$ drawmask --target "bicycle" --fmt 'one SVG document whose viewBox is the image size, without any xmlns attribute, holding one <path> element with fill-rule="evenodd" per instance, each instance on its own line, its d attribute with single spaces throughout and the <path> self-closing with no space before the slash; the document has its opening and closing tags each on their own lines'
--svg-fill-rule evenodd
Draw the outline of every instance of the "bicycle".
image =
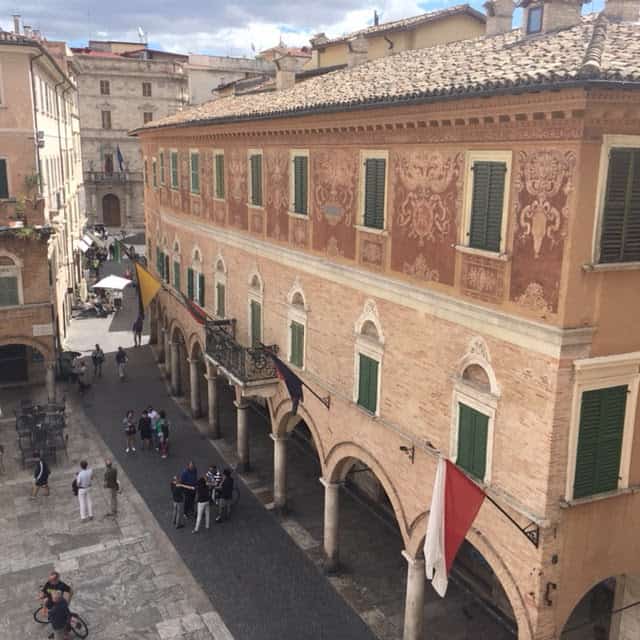
<svg viewBox="0 0 640 640">
<path fill-rule="evenodd" d="M 70 631 L 78 638 L 83 639 L 87 638 L 89 631 L 86 622 L 77 614 L 73 612 L 70 612 L 69 627 Z M 48 617 L 48 611 L 46 606 L 40 606 L 34 612 L 33 617 L 36 622 L 40 624 L 46 624 L 49 622 Z"/>
</svg>

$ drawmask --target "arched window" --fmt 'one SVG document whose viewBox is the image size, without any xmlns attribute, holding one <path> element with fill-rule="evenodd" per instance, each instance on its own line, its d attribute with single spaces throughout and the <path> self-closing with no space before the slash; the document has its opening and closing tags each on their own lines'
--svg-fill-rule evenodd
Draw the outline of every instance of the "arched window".
<svg viewBox="0 0 640 640">
<path fill-rule="evenodd" d="M 308 309 L 305 302 L 305 295 L 299 282 L 296 282 L 289 292 L 288 299 L 289 306 L 288 313 L 288 361 L 295 366 L 301 369 L 305 369 L 306 361 L 307 331 L 307 321 Z"/>
<path fill-rule="evenodd" d="M 219 256 L 216 261 L 215 274 L 214 273 L 216 297 L 216 305 L 215 312 L 217 317 L 222 318 L 226 318 L 226 298 L 227 276 L 227 268 L 223 258 Z"/>
<path fill-rule="evenodd" d="M 23 304 L 22 270 L 20 261 L 15 257 L 5 254 L 0 254 L 0 307 L 16 306 Z"/>
<path fill-rule="evenodd" d="M 248 336 L 250 345 L 256 347 L 263 342 L 263 283 L 260 275 L 256 270 L 249 276 L 248 307 Z"/>
<path fill-rule="evenodd" d="M 205 304 L 205 280 L 202 257 L 200 251 L 196 246 L 192 253 L 191 265 L 187 271 L 187 294 L 189 298 L 197 303 L 200 307 L 204 308 Z"/>
<path fill-rule="evenodd" d="M 173 285 L 176 290 L 180 291 L 181 287 L 181 258 L 180 245 L 178 240 L 176 239 L 173 246 Z"/>
<path fill-rule="evenodd" d="M 355 323 L 355 346 L 353 398 L 357 405 L 373 415 L 380 415 L 381 371 L 384 349 L 384 337 L 375 301 L 368 300 L 361 315 Z"/>
</svg>

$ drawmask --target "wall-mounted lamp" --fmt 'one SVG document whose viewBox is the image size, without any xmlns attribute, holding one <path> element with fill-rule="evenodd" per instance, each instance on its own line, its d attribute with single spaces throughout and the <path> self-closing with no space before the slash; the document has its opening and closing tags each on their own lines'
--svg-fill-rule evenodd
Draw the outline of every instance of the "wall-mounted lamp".
<svg viewBox="0 0 640 640">
<path fill-rule="evenodd" d="M 398 449 L 404 453 L 405 453 L 410 460 L 412 464 L 414 463 L 415 451 L 415 446 L 411 444 L 411 448 L 403 445 Z"/>
</svg>

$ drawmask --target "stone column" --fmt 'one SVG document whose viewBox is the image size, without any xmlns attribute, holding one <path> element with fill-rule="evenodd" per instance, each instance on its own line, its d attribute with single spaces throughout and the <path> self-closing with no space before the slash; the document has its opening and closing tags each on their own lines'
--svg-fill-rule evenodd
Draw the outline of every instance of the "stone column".
<svg viewBox="0 0 640 640">
<path fill-rule="evenodd" d="M 331 483 L 320 477 L 320 481 L 325 488 L 324 517 L 324 549 L 326 557 L 325 566 L 326 573 L 335 573 L 338 569 L 338 535 L 339 513 L 339 493 L 340 483 Z"/>
<path fill-rule="evenodd" d="M 403 550 L 402 555 L 407 560 L 408 566 L 405 605 L 403 640 L 422 640 L 423 636 L 424 616 L 425 580 L 425 562 L 423 558 L 415 558 Z"/>
<path fill-rule="evenodd" d="M 149 309 L 149 319 L 150 333 L 149 344 L 158 344 L 158 321 L 157 312 L 155 304 L 152 304 Z"/>
<path fill-rule="evenodd" d="M 180 394 L 180 383 L 179 346 L 178 342 L 171 342 L 170 345 L 171 363 L 170 367 L 171 379 L 171 389 L 172 395 L 176 396 Z"/>
<path fill-rule="evenodd" d="M 164 347 L 165 355 L 165 373 L 167 378 L 171 377 L 170 376 L 171 370 L 171 344 L 169 331 L 166 329 L 164 334 L 165 340 L 165 349 Z"/>
<path fill-rule="evenodd" d="M 188 360 L 190 367 L 190 402 L 192 417 L 195 418 L 199 418 L 201 413 L 200 410 L 200 390 L 198 374 L 198 363 L 197 359 L 190 359 Z"/>
<path fill-rule="evenodd" d="M 158 363 L 165 363 L 165 350 L 166 338 L 165 334 L 167 333 L 164 328 L 160 328 L 158 339 L 158 348 L 159 346 L 158 355 Z"/>
<path fill-rule="evenodd" d="M 56 385 L 55 380 L 56 368 L 55 363 L 48 363 L 46 366 L 45 380 L 48 402 L 56 402 Z"/>
<path fill-rule="evenodd" d="M 241 396 L 240 399 L 234 402 L 237 409 L 237 443 L 238 469 L 241 471 L 248 471 L 250 468 L 249 445 L 248 416 L 248 401 Z"/>
<path fill-rule="evenodd" d="M 208 420 L 211 438 L 218 439 L 221 437 L 217 411 L 218 413 L 217 398 L 217 376 L 209 374 L 205 376 L 207 380 L 208 390 Z"/>
<path fill-rule="evenodd" d="M 270 436 L 274 443 L 274 484 L 273 488 L 274 506 L 275 510 L 282 512 L 286 511 L 287 489 L 287 448 L 288 434 L 275 434 L 271 433 Z"/>
</svg>

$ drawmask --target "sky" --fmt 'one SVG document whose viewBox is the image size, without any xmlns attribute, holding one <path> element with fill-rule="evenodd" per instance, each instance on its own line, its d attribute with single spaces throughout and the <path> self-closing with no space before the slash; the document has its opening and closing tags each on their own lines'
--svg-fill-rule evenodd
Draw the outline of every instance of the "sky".
<svg viewBox="0 0 640 640">
<path fill-rule="evenodd" d="M 73 46 L 84 46 L 90 38 L 139 42 L 138 27 L 146 32 L 149 45 L 154 48 L 181 53 L 200 53 L 237 56 L 252 56 L 253 47 L 257 51 L 277 45 L 281 37 L 288 46 L 308 45 L 311 35 L 324 31 L 330 38 L 372 25 L 374 9 L 378 11 L 382 22 L 419 14 L 425 11 L 451 6 L 465 0 L 235 0 L 228 2 L 221 0 L 77 0 L 0 0 L 0 28 L 12 30 L 12 14 L 20 12 L 24 23 L 38 29 L 50 40 L 64 40 Z M 595 0 L 584 7 L 588 10 L 601 8 L 602 0 Z M 469 4 L 482 11 L 482 0 L 472 0 Z"/>
</svg>

